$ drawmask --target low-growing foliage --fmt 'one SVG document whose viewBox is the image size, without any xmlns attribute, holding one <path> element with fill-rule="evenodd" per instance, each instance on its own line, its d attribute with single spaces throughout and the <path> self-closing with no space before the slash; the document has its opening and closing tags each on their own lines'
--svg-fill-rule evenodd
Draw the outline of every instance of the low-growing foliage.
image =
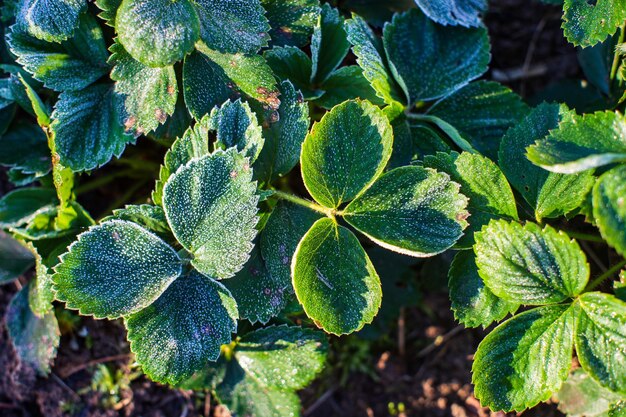
<svg viewBox="0 0 626 417">
<path fill-rule="evenodd" d="M 504 85 L 480 79 L 488 70 L 491 56 L 488 32 L 480 17 L 489 7 L 484 0 L 338 2 L 311 0 L 95 0 L 13 0 L 2 5 L 2 29 L 6 36 L 0 55 L 6 77 L 0 80 L 0 163 L 16 188 L 0 198 L 0 283 L 13 282 L 34 267 L 33 279 L 24 283 L 7 308 L 7 331 L 21 361 L 43 375 L 48 374 L 60 339 L 53 301 L 98 319 L 122 319 L 135 360 L 147 377 L 170 386 L 210 392 L 236 416 L 296 416 L 301 412 L 297 391 L 307 386 L 322 370 L 329 348 L 326 333 L 339 336 L 359 331 L 374 337 L 403 305 L 415 304 L 418 297 L 407 276 L 418 259 L 456 250 L 448 275 L 451 306 L 457 320 L 467 327 L 493 328 L 479 345 L 472 366 L 476 397 L 491 410 L 522 411 L 558 394 L 561 409 L 570 415 L 624 415 L 626 392 L 626 120 L 623 114 L 626 3 L 622 0 L 564 0 L 563 29 L 567 40 L 580 47 L 580 62 L 594 92 L 577 103 L 544 103 L 531 107 Z M 151 195 L 132 200 L 137 187 L 94 220 L 80 203 L 82 191 L 107 185 L 109 178 L 89 176 L 107 163 L 142 185 L 156 179 Z M 614 264 L 598 274 L 578 240 L 590 239 L 610 251 Z M 166 147 L 163 158 L 121 156 L 133 145 Z M 597 235 L 577 232 L 570 220 L 579 215 Z M 621 274 L 610 292 L 601 284 Z M 581 405 L 571 404 L 579 391 L 585 393 Z M 582 368 L 570 372 L 574 354 Z"/>
</svg>

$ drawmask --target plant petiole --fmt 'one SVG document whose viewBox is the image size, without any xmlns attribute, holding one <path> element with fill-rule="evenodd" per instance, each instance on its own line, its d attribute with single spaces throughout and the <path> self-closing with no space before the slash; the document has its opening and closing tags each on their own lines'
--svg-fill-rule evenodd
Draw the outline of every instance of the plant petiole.
<svg viewBox="0 0 626 417">
<path fill-rule="evenodd" d="M 337 210 L 324 207 L 314 202 L 291 194 L 280 191 L 275 191 L 273 196 L 308 208 L 314 211 L 321 213 L 334 220 L 336 214 L 338 214 Z"/>
<path fill-rule="evenodd" d="M 589 292 L 595 289 L 606 280 L 622 269 L 626 264 L 626 260 L 622 260 L 610 268 L 587 285 L 584 292 Z"/>
</svg>

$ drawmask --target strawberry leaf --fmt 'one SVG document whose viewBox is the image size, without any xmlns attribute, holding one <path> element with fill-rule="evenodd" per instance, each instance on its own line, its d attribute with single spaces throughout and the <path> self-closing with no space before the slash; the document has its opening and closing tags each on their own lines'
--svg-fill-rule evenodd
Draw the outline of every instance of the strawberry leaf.
<svg viewBox="0 0 626 417">
<path fill-rule="evenodd" d="M 343 214 L 346 221 L 376 243 L 387 249 L 411 256 L 426 257 L 440 253 L 453 246 L 462 235 L 463 230 L 467 225 L 465 219 L 468 215 L 466 210 L 467 198 L 459 193 L 459 185 L 451 181 L 449 176 L 431 169 L 411 166 L 394 169 L 384 174 L 368 189 L 348 205 Z"/>
<path fill-rule="evenodd" d="M 59 42 L 70 38 L 79 24 L 79 17 L 86 7 L 86 0 L 24 0 L 18 7 L 16 19 L 20 24 L 24 25 L 29 33 L 39 39 L 49 42 Z"/>
<path fill-rule="evenodd" d="M 445 0 L 436 2 L 425 0 L 415 0 L 416 3 L 429 18 L 442 25 L 458 25 L 466 27 L 471 27 L 480 26 L 482 23 L 479 15 L 487 10 L 487 0 Z"/>
<path fill-rule="evenodd" d="M 94 227 L 78 236 L 78 240 L 70 246 L 68 253 L 63 255 L 61 264 L 56 266 L 53 284 L 57 299 L 65 302 L 68 308 L 77 309 L 84 315 L 92 315 L 98 318 L 115 318 L 133 313 L 153 303 L 181 273 L 182 268 L 180 259 L 174 250 L 158 237 L 139 226 L 127 221 L 113 220 Z"/>
<path fill-rule="evenodd" d="M 593 45 L 604 40 L 609 36 L 613 35 L 626 19 L 626 2 L 623 0 L 601 0 L 591 3 L 585 0 L 565 0 L 564 5 L 563 28 L 565 36 L 570 42 L 577 46 L 585 47 Z"/>
<path fill-rule="evenodd" d="M 321 9 L 321 13 L 314 31 L 311 42 L 312 70 L 311 83 L 316 84 L 323 84 L 333 72 L 341 63 L 349 51 L 350 45 L 347 39 L 347 35 L 344 29 L 344 20 L 337 9 L 332 8 L 329 4 L 324 4 Z"/>
<path fill-rule="evenodd" d="M 12 191 L 0 198 L 0 227 L 4 228 L 20 226 L 32 220 L 39 213 L 54 207 L 58 202 L 55 190 L 47 188 L 36 188 L 23 188 Z"/>
<path fill-rule="evenodd" d="M 553 392 L 558 390 L 567 377 L 571 363 L 576 319 L 579 311 L 578 306 L 554 305 L 534 309 L 518 315 L 500 325 L 481 342 L 476 353 L 472 370 L 476 396 L 482 404 L 494 410 L 513 411 L 522 411 L 550 398 Z"/>
<path fill-rule="evenodd" d="M 602 175 L 596 183 L 593 190 L 593 213 L 595 221 L 604 239 L 622 255 L 626 257 L 626 205 L 624 201 L 626 197 L 626 165 L 621 165 Z"/>
<path fill-rule="evenodd" d="M 349 101 L 335 107 L 314 125 L 303 144 L 301 156 L 302 174 L 305 186 L 312 196 L 320 203 L 331 208 L 337 208 L 343 203 L 351 200 L 372 184 L 382 172 L 391 155 L 393 138 L 391 126 L 382 111 L 367 101 Z"/>
<path fill-rule="evenodd" d="M 319 0 L 261 0 L 261 4 L 267 12 L 267 18 L 269 21 L 271 28 L 269 33 L 271 37 L 271 44 L 274 46 L 291 46 L 302 47 L 308 43 L 320 14 L 320 7 Z"/>
<path fill-rule="evenodd" d="M 175 280 L 155 302 L 140 311 L 125 318 L 125 324 L 128 330 L 128 338 L 131 343 L 131 350 L 136 354 L 137 360 L 146 374 L 155 381 L 175 385 L 189 378 L 204 367 L 208 361 L 215 361 L 219 357 L 221 344 L 229 344 L 237 327 L 237 305 L 228 290 L 221 284 L 196 272 Z"/>
<path fill-rule="evenodd" d="M 380 280 L 371 262 L 354 234 L 327 217 L 317 221 L 300 241 L 292 262 L 293 283 L 296 295 L 304 310 L 317 326 L 329 333 L 338 335 L 351 333 L 359 330 L 366 324 L 371 322 L 380 308 L 382 295 Z"/>
<path fill-rule="evenodd" d="M 238 100 L 233 102 L 228 101 L 224 103 L 218 108 L 214 108 L 210 115 L 209 122 L 209 128 L 217 133 L 216 147 L 224 150 L 233 147 L 249 159 L 250 163 L 254 163 L 263 147 L 264 139 L 256 116 L 252 111 L 247 103 Z"/>
<path fill-rule="evenodd" d="M 0 285 L 13 281 L 26 272 L 33 266 L 35 259 L 32 252 L 22 244 L 6 233 L 0 231 Z"/>
<path fill-rule="evenodd" d="M 163 189 L 163 207 L 169 224 L 176 239 L 192 255 L 191 264 L 199 271 L 208 276 L 220 279 L 229 278 L 239 271 L 247 261 L 253 246 L 252 241 L 257 233 L 255 227 L 258 220 L 256 215 L 258 198 L 248 159 L 231 149 L 225 152 L 218 151 L 209 156 L 192 160 L 169 178 Z"/>
<path fill-rule="evenodd" d="M 493 220 L 476 235 L 476 244 L 474 248 L 480 275 L 491 291 L 497 296 L 511 302 L 528 305 L 542 305 L 562 302 L 581 293 L 587 284 L 589 277 L 589 268 L 585 255 L 575 241 L 571 240 L 564 232 L 558 232 L 549 226 L 542 229 L 534 223 L 527 223 L 524 227 L 518 223 L 501 220 Z"/>
</svg>

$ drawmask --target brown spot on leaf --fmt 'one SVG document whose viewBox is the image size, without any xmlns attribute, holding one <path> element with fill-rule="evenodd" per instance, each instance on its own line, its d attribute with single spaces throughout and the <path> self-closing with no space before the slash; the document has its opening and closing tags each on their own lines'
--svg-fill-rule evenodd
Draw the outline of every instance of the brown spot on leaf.
<svg viewBox="0 0 626 417">
<path fill-rule="evenodd" d="M 137 121 L 136 117 L 134 116 L 129 116 L 124 123 L 125 131 L 127 132 L 131 131 L 134 127 Z"/>
<path fill-rule="evenodd" d="M 231 178 L 235 178 L 239 175 L 238 174 L 237 172 L 233 170 L 233 171 L 230 172 L 230 176 Z"/>
<path fill-rule="evenodd" d="M 176 91 L 175 86 L 171 85 L 170 84 L 167 88 L 167 91 L 169 95 L 174 95 Z"/>
<path fill-rule="evenodd" d="M 164 124 L 167 118 L 167 117 L 166 113 L 161 109 L 156 109 L 155 112 L 155 116 L 159 123 Z"/>
<path fill-rule="evenodd" d="M 456 220 L 459 221 L 465 221 L 469 216 L 470 215 L 469 212 L 461 212 L 456 215 Z"/>
</svg>

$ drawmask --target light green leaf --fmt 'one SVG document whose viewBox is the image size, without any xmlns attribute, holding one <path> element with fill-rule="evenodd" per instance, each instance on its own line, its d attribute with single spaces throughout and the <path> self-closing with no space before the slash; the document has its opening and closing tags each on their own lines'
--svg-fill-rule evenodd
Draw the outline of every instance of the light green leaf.
<svg viewBox="0 0 626 417">
<path fill-rule="evenodd" d="M 21 362 L 33 369 L 40 375 L 47 375 L 50 371 L 50 366 L 56 354 L 60 339 L 59 329 L 54 312 L 49 312 L 42 319 L 34 315 L 29 306 L 29 287 L 25 286 L 15 295 L 8 307 L 5 318 L 9 336 L 17 354 Z"/>
<path fill-rule="evenodd" d="M 211 155 L 188 163 L 169 178 L 163 189 L 163 207 L 174 236 L 193 256 L 191 263 L 197 270 L 208 276 L 220 279 L 229 278 L 241 269 L 248 259 L 253 246 L 252 241 L 257 233 L 255 227 L 258 220 L 256 186 L 252 179 L 252 174 L 248 159 L 238 153 L 233 148 L 225 152 L 218 151 Z"/>
<path fill-rule="evenodd" d="M 95 223 L 86 211 L 80 205 L 75 202 L 70 202 L 66 207 L 56 206 L 48 206 L 38 210 L 32 218 L 23 226 L 10 228 L 11 232 L 20 239 L 36 241 L 46 239 L 52 239 L 72 234 L 76 235 L 76 230 L 84 230 Z"/>
<path fill-rule="evenodd" d="M 444 25 L 460 25 L 466 27 L 480 26 L 482 23 L 479 15 L 487 10 L 487 0 L 446 0 L 440 1 L 416 0 L 417 4 L 428 17 L 438 23 Z"/>
<path fill-rule="evenodd" d="M 349 51 L 350 45 L 347 39 L 347 35 L 344 29 L 344 18 L 340 15 L 338 10 L 332 7 L 328 4 L 324 4 L 321 9 L 321 13 L 314 31 L 311 42 L 312 69 L 311 80 L 312 84 L 323 84 L 333 72 L 341 63 Z"/>
<path fill-rule="evenodd" d="M 0 230 L 0 285 L 13 281 L 30 269 L 33 265 L 35 260 L 33 254 L 26 247 L 9 235 Z"/>
<path fill-rule="evenodd" d="M 352 18 L 345 22 L 348 41 L 353 45 L 352 52 L 356 55 L 358 64 L 363 70 L 364 77 L 368 80 L 378 96 L 384 100 L 387 104 L 391 104 L 395 102 L 400 102 L 404 103 L 406 100 L 405 94 L 393 77 L 389 68 L 387 58 L 381 41 L 362 18 L 354 14 Z"/>
<path fill-rule="evenodd" d="M 295 292 L 307 315 L 314 320 L 315 324 L 329 333 L 338 335 L 351 333 L 359 330 L 366 324 L 371 322 L 380 308 L 382 295 L 380 280 L 371 262 L 354 234 L 327 217 L 317 221 L 302 239 L 297 248 L 292 261 L 292 273 Z"/>
<path fill-rule="evenodd" d="M 281 102 L 278 112 L 278 120 L 271 119 L 265 121 L 270 125 L 263 128 L 264 145 L 258 158 L 254 165 L 255 178 L 269 183 L 278 178 L 286 175 L 298 164 L 302 144 L 308 132 L 310 122 L 309 109 L 300 92 L 296 91 L 290 81 L 285 81 L 280 84 Z"/>
<path fill-rule="evenodd" d="M 475 394 L 482 404 L 493 410 L 514 411 L 522 411 L 550 398 L 553 393 L 558 390 L 566 379 L 569 372 L 573 350 L 573 342 L 578 306 L 556 305 L 537 308 L 520 314 L 500 325 L 481 342 L 476 353 L 472 369 Z"/>
<path fill-rule="evenodd" d="M 269 39 L 268 31 L 271 29 L 265 16 L 265 12 L 259 0 L 195 0 L 195 4 L 200 20 L 200 36 L 209 48 L 225 53 L 237 54 L 235 53 L 254 54 L 262 47 L 266 46 Z"/>
<path fill-rule="evenodd" d="M 608 415 L 608 417 L 626 417 L 626 400 L 621 400 L 611 406 Z"/>
<path fill-rule="evenodd" d="M 75 91 L 86 87 L 110 71 L 106 63 L 108 55 L 102 32 L 95 18 L 88 14 L 83 14 L 80 18 L 80 24 L 71 38 L 60 43 L 52 43 L 40 40 L 27 33 L 25 28 L 17 24 L 12 26 L 7 38 L 11 50 L 16 56 L 17 61 L 36 79 L 44 83 L 45 87 L 58 91 Z M 60 3 L 67 2 L 56 0 Z"/>
<path fill-rule="evenodd" d="M 528 148 L 528 158 L 534 163 L 552 172 L 567 173 L 575 173 L 617 162 L 626 162 L 626 119 L 618 112 L 605 111 L 581 116 L 573 115 L 567 118 L 560 123 L 557 129 L 551 131 L 549 135 Z"/>
<path fill-rule="evenodd" d="M 256 417 L 270 416 L 275 417 L 296 417 L 300 415 L 301 404 L 298 396 L 294 390 L 270 389 L 263 386 L 257 381 L 246 374 L 237 361 L 231 361 L 223 382 L 217 388 L 217 396 L 220 402 L 226 405 L 233 415 Z"/>
<path fill-rule="evenodd" d="M 381 176 L 371 187 L 347 206 L 343 214 L 346 221 L 380 246 L 409 256 L 426 257 L 440 253 L 453 246 L 462 235 L 463 230 L 467 225 L 467 198 L 459 193 L 459 185 L 451 181 L 447 174 L 439 173 L 434 170 L 415 166 L 408 166 L 394 169 Z"/>
<path fill-rule="evenodd" d="M 626 19 L 626 2 L 623 0 L 600 0 L 591 3 L 586 0 L 565 0 L 564 5 L 563 28 L 565 36 L 570 42 L 577 46 L 587 47 L 593 45 L 606 39 L 608 36 L 613 35 Z"/>
<path fill-rule="evenodd" d="M 127 144 L 135 141 L 134 137 L 126 133 L 123 123 L 124 106 L 122 97 L 115 92 L 111 84 L 96 84 L 76 92 L 65 92 L 60 95 L 52 116 L 54 120 L 51 126 L 55 134 L 56 150 L 60 157 L 60 163 L 74 171 L 86 171 L 94 169 L 107 163 L 113 156 L 120 157 Z"/>
<path fill-rule="evenodd" d="M 569 417 L 608 417 L 608 411 L 611 403 L 620 399 L 620 396 L 601 386 L 590 376 L 580 368 L 573 371 L 569 376 L 556 396 L 559 403 L 558 409 Z"/>
<path fill-rule="evenodd" d="M 17 13 L 16 20 L 21 24 L 25 25 L 29 33 L 37 38 L 50 42 L 59 42 L 70 38 L 73 34 L 75 29 L 79 24 L 79 17 L 86 7 L 86 1 L 82 0 L 24 0 L 20 5 Z"/>
<path fill-rule="evenodd" d="M 226 87 L 230 90 L 235 88 L 275 110 L 279 107 L 278 90 L 274 76 L 271 69 L 262 56 L 258 55 L 231 54 L 227 54 L 212 50 L 201 43 L 196 45 L 199 52 L 214 64 L 217 64 L 218 68 L 208 63 L 209 73 L 216 73 L 221 84 L 226 79 Z M 185 83 L 185 93 L 192 87 Z M 201 94 L 206 88 L 199 90 L 196 94 Z M 206 75 L 207 69 L 200 67 Z M 216 104 L 221 105 L 225 99 Z M 233 84 L 232 87 L 228 85 L 229 82 Z"/>
<path fill-rule="evenodd" d="M 331 208 L 337 208 L 343 203 L 351 200 L 373 183 L 382 172 L 391 155 L 393 138 L 392 128 L 383 112 L 369 102 L 356 100 L 343 103 L 324 115 L 320 122 L 315 124 L 303 144 L 301 156 L 302 174 L 305 186 L 311 195 L 320 203 Z"/>
<path fill-rule="evenodd" d="M 519 304 L 508 302 L 494 295 L 484 283 L 479 275 L 474 254 L 470 251 L 461 251 L 455 256 L 448 273 L 448 285 L 450 293 L 451 307 L 454 312 L 455 318 L 466 327 L 486 327 L 505 318 L 508 314 L 513 313 L 519 308 Z"/>
<path fill-rule="evenodd" d="M 250 159 L 250 163 L 254 163 L 262 149 L 264 144 L 264 140 L 261 128 L 258 123 L 256 115 L 252 111 L 247 103 L 239 100 L 233 102 L 227 101 L 218 108 L 214 108 L 210 115 L 209 122 L 209 128 L 217 133 L 216 147 L 224 150 L 233 147 Z"/>
<path fill-rule="evenodd" d="M 515 125 L 529 113 L 530 109 L 517 94 L 513 93 L 510 89 L 494 82 L 484 81 L 478 81 L 467 85 L 449 96 L 439 101 L 429 109 L 428 114 L 439 117 L 454 126 L 462 136 L 471 144 L 473 148 L 492 159 L 496 161 L 501 139 L 509 128 Z"/>
<path fill-rule="evenodd" d="M 358 66 L 353 65 L 339 68 L 335 71 L 327 78 L 322 87 L 326 91 L 320 98 L 316 100 L 316 104 L 326 109 L 330 109 L 339 104 L 347 100 L 360 98 L 371 102 L 377 105 L 383 105 L 384 101 L 379 98 L 376 93 L 370 85 L 368 80 L 364 77 L 362 69 Z"/>
<path fill-rule="evenodd" d="M 621 165 L 602 175 L 596 183 L 593 190 L 593 214 L 597 225 L 604 239 L 622 255 L 626 257 L 626 165 Z"/>
<path fill-rule="evenodd" d="M 249 376 L 265 387 L 284 391 L 301 389 L 307 386 L 323 368 L 328 351 L 328 343 L 324 334 L 318 331 L 299 327 L 282 325 L 263 328 L 247 334 L 238 343 L 235 352 L 235 356 L 240 365 Z"/>
<path fill-rule="evenodd" d="M 115 19 L 118 9 L 122 2 L 122 0 L 95 0 L 94 3 L 102 12 L 98 14 L 98 17 L 105 21 L 108 26 L 115 27 Z"/>
<path fill-rule="evenodd" d="M 35 260 L 35 278 L 30 282 L 29 289 L 29 305 L 32 313 L 41 318 L 44 318 L 46 314 L 52 310 L 53 306 L 52 304 L 55 298 L 55 295 L 52 289 L 52 274 L 45 262 L 46 262 L 39 253 L 33 242 L 25 242 L 24 245 L 31 253 Z"/>
<path fill-rule="evenodd" d="M 117 41 L 110 48 L 113 53 L 109 61 L 114 67 L 111 73 L 111 79 L 115 81 L 115 90 L 125 96 L 125 108 L 128 116 L 124 123 L 125 129 L 138 135 L 152 131 L 165 122 L 168 116 L 174 113 L 176 103 L 178 95 L 178 87 L 175 72 L 172 66 L 160 68 L 151 68 L 132 58 Z"/>
<path fill-rule="evenodd" d="M 431 100 L 448 95 L 486 72 L 490 58 L 490 52 L 487 31 L 484 27 L 469 29 L 458 27 L 444 27 L 433 22 L 416 8 L 402 14 L 396 14 L 391 23 L 385 26 L 383 40 L 391 71 L 406 94 L 406 99 L 402 101 L 411 108 L 417 101 Z"/>
<path fill-rule="evenodd" d="M 11 168 L 9 173 L 13 172 L 31 176 L 34 179 L 47 175 L 51 169 L 51 154 L 47 143 L 47 139 L 41 128 L 35 124 L 31 123 L 22 123 L 18 122 L 5 134 L 0 137 L 0 165 L 6 166 Z"/>
<path fill-rule="evenodd" d="M 131 351 L 135 353 L 138 362 L 146 374 L 155 381 L 175 385 L 189 378 L 197 371 L 201 370 L 207 363 L 218 359 L 221 345 L 231 343 L 232 335 L 237 329 L 237 305 L 228 290 L 221 284 L 196 272 L 191 273 L 174 281 L 156 301 L 142 310 L 125 318 L 125 324 L 128 330 L 128 339 L 131 343 Z"/>
<path fill-rule="evenodd" d="M 270 273 L 259 251 L 258 244 L 253 248 L 248 261 L 240 271 L 232 278 L 222 281 L 225 287 L 230 291 L 238 306 L 240 319 L 246 319 L 252 323 L 266 323 L 272 318 L 277 316 L 286 306 L 292 293 L 290 276 L 285 280 L 281 277 Z"/>
<path fill-rule="evenodd" d="M 162 205 L 163 191 L 163 187 L 172 174 L 192 160 L 206 156 L 210 154 L 209 147 L 209 116 L 207 115 L 193 126 L 188 128 L 182 137 L 176 139 L 165 155 L 163 164 L 160 169 L 159 178 L 156 183 L 152 196 L 155 204 Z"/>
<path fill-rule="evenodd" d="M 78 240 L 71 245 L 68 252 L 62 256 L 62 263 L 56 266 L 53 281 L 57 299 L 65 302 L 68 308 L 79 310 L 80 314 L 94 316 L 98 318 L 115 318 L 136 312 L 153 303 L 174 280 L 181 274 L 182 268 L 180 259 L 174 250 L 159 238 L 136 224 L 127 221 L 113 220 L 91 228 L 78 236 Z"/>
<path fill-rule="evenodd" d="M 626 303 L 611 295 L 595 292 L 583 294 L 579 299 L 581 310 L 575 339 L 577 355 L 583 369 L 602 385 L 613 391 L 626 395 L 626 353 L 623 348 L 626 342 Z"/>
<path fill-rule="evenodd" d="M 493 220 L 476 235 L 475 251 L 480 275 L 491 291 L 497 296 L 509 301 L 527 305 L 542 305 L 562 302 L 579 294 L 585 287 L 589 278 L 589 267 L 584 254 L 576 241 L 572 240 L 564 233 L 547 226 L 543 229 L 535 223 L 522 224 L 501 220 Z"/>
<path fill-rule="evenodd" d="M 452 152 L 451 154 L 439 153 L 434 156 L 427 156 L 424 160 L 424 166 L 436 169 L 450 175 L 452 181 L 461 185 L 460 192 L 469 198 L 468 208 L 471 218 L 465 234 L 457 244 L 458 248 L 470 248 L 474 243 L 474 234 L 493 219 L 505 218 L 518 220 L 518 214 L 514 195 L 505 177 L 496 164 L 489 159 L 478 154 Z"/>
<path fill-rule="evenodd" d="M 260 245 L 261 254 L 266 264 L 268 271 L 278 280 L 283 283 L 288 293 L 293 293 L 291 282 L 291 269 L 292 259 L 298 245 L 302 238 L 316 221 L 322 217 L 320 214 L 307 208 L 285 201 L 279 201 L 270 216 L 261 234 Z"/>
<path fill-rule="evenodd" d="M 269 33 L 271 37 L 271 44 L 274 46 L 291 46 L 302 47 L 308 43 L 320 14 L 320 7 L 319 0 L 261 0 L 261 4 L 267 12 L 267 18 L 269 21 L 271 28 Z"/>
<path fill-rule="evenodd" d="M 200 22 L 193 3 L 189 0 L 123 0 L 118 9 L 115 21 L 115 27 L 118 40 L 133 58 L 141 63 L 150 67 L 166 67 L 180 61 L 188 53 L 192 51 L 196 42 L 200 36 Z"/>
<path fill-rule="evenodd" d="M 57 197 L 54 190 L 47 188 L 22 188 L 9 192 L 0 199 L 0 227 L 4 228 L 20 226 L 30 221 L 40 212 L 49 209 L 57 204 Z"/>
<path fill-rule="evenodd" d="M 544 137 L 562 121 L 571 117 L 572 113 L 565 105 L 549 104 L 543 103 L 538 106 L 525 118 L 518 124 L 510 129 L 503 138 L 500 145 L 499 158 L 499 165 L 513 186 L 533 208 L 535 216 L 538 220 L 559 217 L 579 207 L 584 201 L 594 182 L 594 178 L 591 172 L 569 175 L 551 173 L 531 163 L 525 156 L 526 148 L 538 139 Z"/>
</svg>

